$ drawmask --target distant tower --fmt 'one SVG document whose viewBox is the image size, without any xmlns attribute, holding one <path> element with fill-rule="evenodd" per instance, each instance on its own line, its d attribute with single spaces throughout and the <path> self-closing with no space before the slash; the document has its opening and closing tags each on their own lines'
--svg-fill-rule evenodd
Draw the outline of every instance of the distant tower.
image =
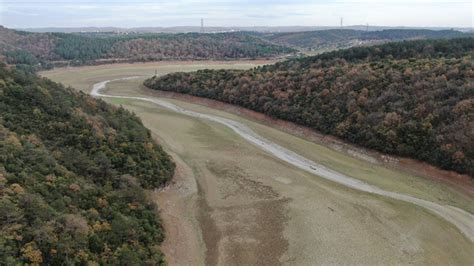
<svg viewBox="0 0 474 266">
<path fill-rule="evenodd" d="M 340 27 L 343 28 L 343 17 L 341 17 L 340 20 Z"/>
<path fill-rule="evenodd" d="M 200 32 L 203 33 L 204 33 L 204 20 L 205 19 L 201 18 L 201 27 Z"/>
</svg>

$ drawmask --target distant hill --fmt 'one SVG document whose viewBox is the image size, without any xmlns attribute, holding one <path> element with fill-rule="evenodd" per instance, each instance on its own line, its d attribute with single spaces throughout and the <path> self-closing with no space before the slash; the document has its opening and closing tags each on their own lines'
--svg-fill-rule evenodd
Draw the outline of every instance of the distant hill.
<svg viewBox="0 0 474 266">
<path fill-rule="evenodd" d="M 474 55 L 474 37 L 453 39 L 404 41 L 369 47 L 359 47 L 290 60 L 246 71 L 228 70 L 207 70 L 190 73 L 176 73 L 149 79 L 144 83 L 147 87 L 158 90 L 171 91 L 209 98 L 237 105 L 313 128 L 323 133 L 337 136 L 350 142 L 386 153 L 411 157 L 431 163 L 443 168 L 474 176 L 474 133 L 473 129 L 474 113 L 474 75 L 472 59 Z"/>
<path fill-rule="evenodd" d="M 352 47 L 355 46 L 380 44 L 391 41 L 422 39 L 451 38 L 474 36 L 473 34 L 465 33 L 459 31 L 449 30 L 404 29 L 390 29 L 378 31 L 366 31 L 346 29 L 333 29 L 329 30 L 300 32 L 277 33 L 267 34 L 262 37 L 275 43 L 287 46 L 294 47 L 306 50 L 325 51 Z"/>
<path fill-rule="evenodd" d="M 290 55 L 294 56 L 299 51 L 305 52 L 318 53 L 357 46 L 366 46 L 395 41 L 418 39 L 445 38 L 452 38 L 473 35 L 452 30 L 435 31 L 431 30 L 403 29 L 375 31 L 366 31 L 347 29 L 334 29 L 315 31 L 304 31 L 280 33 L 264 33 L 256 31 L 245 31 L 214 33 L 150 33 L 128 32 L 95 32 L 73 33 L 37 33 L 17 31 L 0 27 L 0 53 L 6 63 L 13 64 L 22 69 L 46 69 L 55 66 L 99 64 L 121 62 L 137 62 L 168 60 L 215 60 L 276 58 Z M 111 31 L 116 28 L 106 28 Z"/>
<path fill-rule="evenodd" d="M 96 33 L 73 34 L 59 33 L 36 33 L 16 31 L 0 27 L 0 52 L 10 64 L 35 66 L 40 65 L 44 67 L 53 62 L 67 64 L 68 62 L 74 65 L 89 64 L 94 64 L 102 62 L 131 61 L 182 60 L 192 60 L 215 59 L 223 60 L 232 59 L 248 59 L 274 57 L 294 52 L 294 49 L 275 44 L 253 35 L 242 32 L 211 34 L 186 33 L 178 34 L 130 34 Z"/>
<path fill-rule="evenodd" d="M 135 27 L 131 28 L 109 27 L 54 27 L 28 28 L 16 29 L 22 31 L 37 32 L 41 32 L 45 33 L 50 32 L 73 33 L 90 32 L 106 32 L 139 33 L 178 33 L 201 32 L 201 26 L 172 26 L 170 27 Z M 295 32 L 329 30 L 334 29 L 341 29 L 341 26 L 250 26 L 246 27 L 240 26 L 229 27 L 209 26 L 205 26 L 204 29 L 206 33 L 228 32 L 239 31 L 247 31 L 269 33 Z M 452 29 L 458 31 L 467 32 L 471 31 L 471 28 L 433 27 L 407 27 L 379 26 L 373 25 L 369 26 L 365 25 L 350 25 L 342 27 L 345 30 L 378 31 L 390 29 L 421 30 L 448 30 Z"/>
<path fill-rule="evenodd" d="M 0 66 L 0 265 L 61 265 L 65 263 L 73 265 L 86 265 L 92 261 L 105 265 L 162 265 L 164 259 L 159 247 L 165 236 L 157 212 L 157 206 L 150 202 L 144 189 L 153 189 L 164 185 L 173 175 L 174 165 L 169 156 L 153 141 L 151 134 L 134 114 L 43 78 L 16 70 L 8 70 L 4 65 Z"/>
</svg>

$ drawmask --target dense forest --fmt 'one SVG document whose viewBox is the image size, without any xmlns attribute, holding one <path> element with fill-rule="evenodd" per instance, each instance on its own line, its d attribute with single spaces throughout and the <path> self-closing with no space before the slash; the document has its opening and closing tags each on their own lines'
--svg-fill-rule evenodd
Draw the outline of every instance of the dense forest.
<svg viewBox="0 0 474 266">
<path fill-rule="evenodd" d="M 323 54 L 316 56 L 290 60 L 245 71 L 231 70 L 206 70 L 190 73 L 176 73 L 146 80 L 144 84 L 151 89 L 179 92 L 213 99 L 237 105 L 313 128 L 323 133 L 337 136 L 350 142 L 386 153 L 412 157 L 445 168 L 474 176 L 474 82 L 474 38 L 469 38 L 394 42 L 378 46 L 352 48 Z"/>
<path fill-rule="evenodd" d="M 172 177 L 175 167 L 167 154 L 151 139 L 151 134 L 136 116 L 120 107 L 114 107 L 84 94 L 32 74 L 0 66 L 0 265 L 99 265 L 126 265 L 163 264 L 163 256 L 158 247 L 163 239 L 163 231 L 156 207 L 150 200 L 145 190 L 160 187 Z"/>
<path fill-rule="evenodd" d="M 295 52 L 294 49 L 275 44 L 253 35 L 242 32 L 210 34 L 188 33 L 184 34 L 136 34 L 90 33 L 78 34 L 56 33 L 33 33 L 16 31 L 0 27 L 0 53 L 5 57 L 7 62 L 12 64 L 45 68 L 51 67 L 51 61 L 67 61 L 74 65 L 93 64 L 101 60 L 118 61 L 194 60 L 213 59 L 225 60 L 230 59 L 249 59 L 273 57 Z"/>
<path fill-rule="evenodd" d="M 409 39 L 451 38 L 469 35 L 461 32 L 449 30 L 440 31 L 426 30 L 391 30 L 377 31 L 339 30 L 327 30 L 304 32 L 278 33 L 234 32 L 208 34 L 196 33 L 181 33 L 177 34 L 161 33 L 130 33 L 126 34 L 112 33 L 34 33 L 11 30 L 0 26 L 0 56 L 9 64 L 14 64 L 19 68 L 26 70 L 48 69 L 55 66 L 97 64 L 102 63 L 172 60 L 220 60 L 270 58 L 294 54 L 299 50 L 312 50 L 316 52 L 327 51 L 343 48 L 371 45 L 391 41 L 397 41 Z"/>
<path fill-rule="evenodd" d="M 278 33 L 264 34 L 264 38 L 275 43 L 291 47 L 296 47 L 300 49 L 319 51 L 325 51 L 352 47 L 357 46 L 379 44 L 390 41 L 395 41 L 421 39 L 452 38 L 470 36 L 473 35 L 452 30 L 438 30 L 440 31 L 417 29 L 399 29 L 376 31 L 365 31 L 345 29 L 333 29 L 327 30 L 300 32 Z"/>
</svg>

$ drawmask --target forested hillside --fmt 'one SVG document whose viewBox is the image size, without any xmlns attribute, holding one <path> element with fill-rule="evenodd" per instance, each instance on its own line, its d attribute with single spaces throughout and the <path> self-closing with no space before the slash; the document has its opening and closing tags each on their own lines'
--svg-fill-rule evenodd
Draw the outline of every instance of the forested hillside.
<svg viewBox="0 0 474 266">
<path fill-rule="evenodd" d="M 474 85 L 473 81 L 474 75 L 474 38 L 461 38 L 449 40 L 408 41 L 391 43 L 379 46 L 353 48 L 305 58 L 291 60 L 247 71 L 225 70 L 207 70 L 190 73 L 177 73 L 145 80 L 145 85 L 151 89 L 179 92 L 218 100 L 252 109 L 269 115 L 311 127 L 326 134 L 331 134 L 360 145 L 386 153 L 412 157 L 449 169 L 474 176 Z"/>
<path fill-rule="evenodd" d="M 264 38 L 275 43 L 292 47 L 296 47 L 307 50 L 322 51 L 333 50 L 355 46 L 379 44 L 390 41 L 395 41 L 419 39 L 452 38 L 461 37 L 469 35 L 458 31 L 450 30 L 442 30 L 438 31 L 432 30 L 421 30 L 411 29 L 407 30 L 399 29 L 376 31 L 366 31 L 343 29 L 336 29 L 332 30 L 327 30 L 300 32 L 280 33 L 266 34 Z"/>
<path fill-rule="evenodd" d="M 171 60 L 236 59 L 247 59 L 273 57 L 294 52 L 292 48 L 277 45 L 253 35 L 241 32 L 231 33 L 207 34 L 190 33 L 184 34 L 120 34 L 104 33 L 96 34 L 92 33 L 84 34 L 49 33 L 32 33 L 16 31 L 0 27 L 0 52 L 5 56 L 8 63 L 29 66 L 37 66 L 48 67 L 52 61 L 70 61 L 72 65 L 93 64 L 101 60 L 134 61 Z"/>
<path fill-rule="evenodd" d="M 62 86 L 49 80 L 0 66 L 0 265 L 85 265 L 95 261 L 103 265 L 154 265 L 163 263 L 163 256 L 158 247 L 163 239 L 163 231 L 155 206 L 150 201 L 145 190 L 160 187 L 172 177 L 175 167 L 167 154 L 152 139 L 150 133 L 136 116 L 122 108 L 112 107 L 104 102 Z"/>
<path fill-rule="evenodd" d="M 286 55 L 294 53 L 298 50 L 313 50 L 318 52 L 358 46 L 378 44 L 385 42 L 412 39 L 443 38 L 451 38 L 468 35 L 457 31 L 409 30 L 361 31 L 353 30 L 325 30 L 308 32 L 278 33 L 265 34 L 253 32 L 235 32 L 211 34 L 190 33 L 170 34 L 154 34 L 134 33 L 126 34 L 104 33 L 78 33 L 74 34 L 60 33 L 34 33 L 11 30 L 0 26 L 0 55 L 8 63 L 27 70 L 46 69 L 53 67 L 53 63 L 58 66 L 122 62 L 173 60 L 205 60 L 214 59 L 218 60 L 266 58 Z"/>
</svg>

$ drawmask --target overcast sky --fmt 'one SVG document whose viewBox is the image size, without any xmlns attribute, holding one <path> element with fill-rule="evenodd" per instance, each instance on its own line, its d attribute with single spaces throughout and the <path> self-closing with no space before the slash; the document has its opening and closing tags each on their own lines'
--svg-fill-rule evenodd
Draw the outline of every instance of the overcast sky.
<svg viewBox="0 0 474 266">
<path fill-rule="evenodd" d="M 96 26 L 136 27 L 145 26 L 200 26 L 200 18 L 204 18 L 206 26 L 330 26 L 339 25 L 340 17 L 344 17 L 344 25 L 357 25 L 364 24 L 390 26 L 429 26 L 452 27 L 473 27 L 473 0 L 355 0 L 239 0 L 136 0 L 117 1 L 107 0 L 0 0 L 0 24 L 7 27 L 21 28 L 32 27 L 73 27 Z"/>
</svg>

